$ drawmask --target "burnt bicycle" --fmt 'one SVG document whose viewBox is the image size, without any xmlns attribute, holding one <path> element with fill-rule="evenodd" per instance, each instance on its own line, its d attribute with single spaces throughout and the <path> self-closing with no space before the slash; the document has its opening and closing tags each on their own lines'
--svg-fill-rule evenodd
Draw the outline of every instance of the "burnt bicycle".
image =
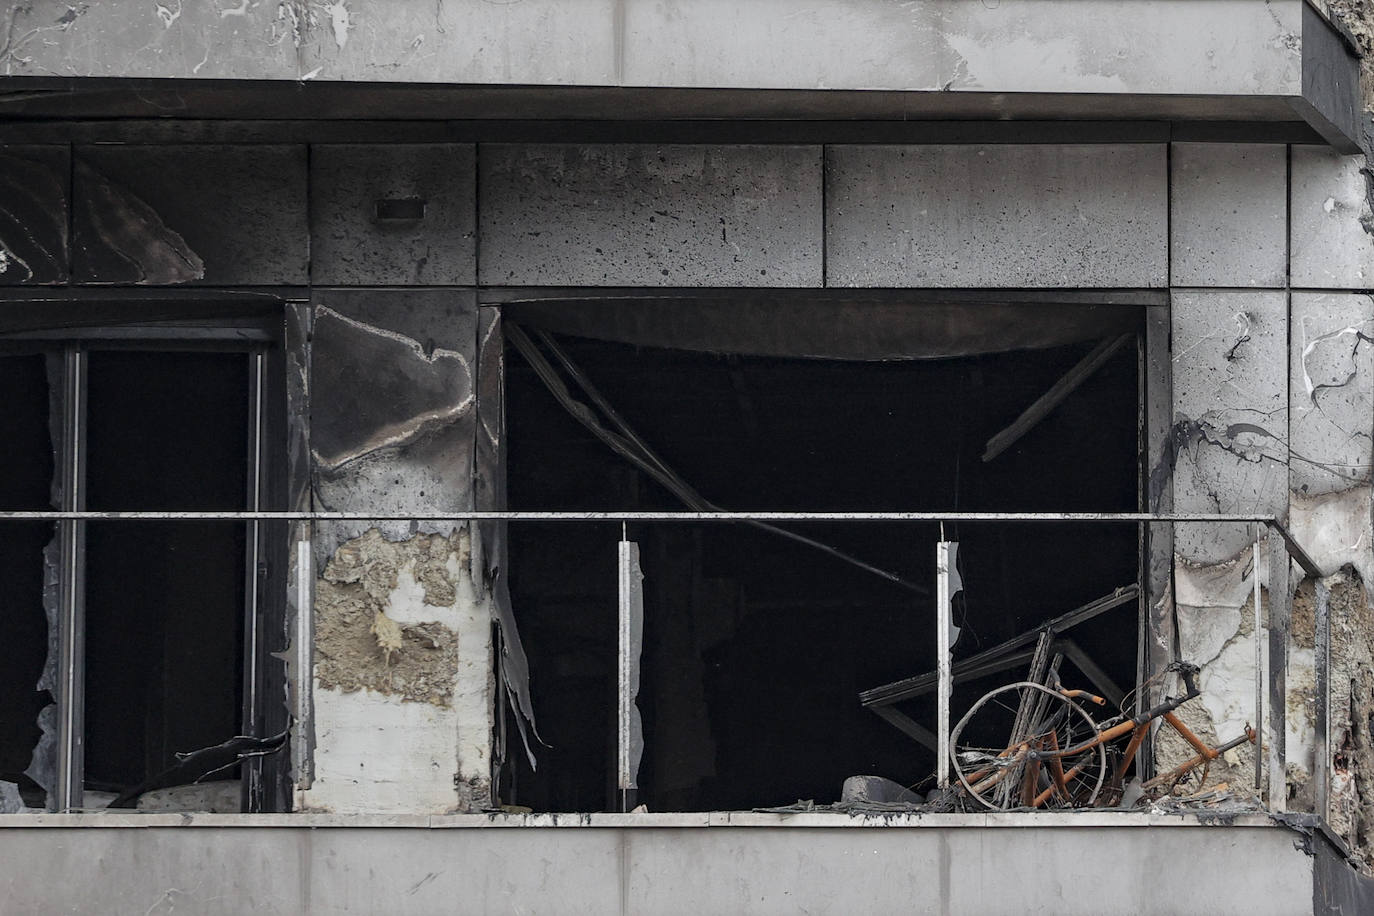
<svg viewBox="0 0 1374 916">
<path fill-rule="evenodd" d="M 1216 748 L 1207 745 L 1174 713 L 1181 705 L 1201 695 L 1195 683 L 1199 669 L 1191 664 L 1175 663 L 1165 671 L 1179 673 L 1186 692 L 1134 715 L 1126 712 L 1099 723 L 1077 702 L 1081 699 L 1103 707 L 1107 701 L 1086 691 L 1063 689 L 1054 673 L 1048 685 L 1027 681 L 1008 684 L 983 695 L 950 732 L 951 759 L 964 793 L 988 809 L 1112 807 L 1120 802 L 1126 775 L 1154 721 L 1162 719 L 1196 751 L 1195 757 L 1141 784 L 1145 794 L 1168 792 L 1188 780 L 1196 780 L 1195 791 L 1205 784 L 1212 761 L 1233 748 L 1257 741 L 1254 729 L 1247 725 L 1242 735 Z M 1123 750 L 1112 744 L 1130 735 Z"/>
</svg>

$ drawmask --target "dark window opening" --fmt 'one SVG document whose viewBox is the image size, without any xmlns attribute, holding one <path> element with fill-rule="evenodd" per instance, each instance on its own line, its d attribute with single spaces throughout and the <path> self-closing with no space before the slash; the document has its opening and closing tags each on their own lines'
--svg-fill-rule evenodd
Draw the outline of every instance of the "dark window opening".
<svg viewBox="0 0 1374 916">
<path fill-rule="evenodd" d="M 0 526 L 0 675 L 0 780 L 17 784 L 25 805 L 41 808 L 45 793 L 26 773 L 41 733 L 38 724 L 39 711 L 53 701 L 49 692 L 37 689 L 48 647 L 48 625 L 42 597 L 44 579 L 43 550 L 52 538 L 53 525 L 45 522 L 10 522 Z M 48 425 L 49 393 L 44 355 L 0 356 L 0 429 L 4 429 L 5 447 L 0 450 L 0 505 L 13 510 L 48 510 L 54 459 Z"/>
<path fill-rule="evenodd" d="M 987 464 L 980 459 L 987 442 L 1094 347 L 1093 343 L 940 360 L 856 362 L 714 355 L 559 337 L 559 343 L 635 430 L 707 500 L 739 510 L 1134 511 L 1139 507 L 1138 374 L 1136 347 L 1126 346 L 1005 453 Z M 845 777 L 871 773 L 915 785 L 934 770 L 934 754 L 859 705 L 858 692 L 934 668 L 934 545 L 942 533 L 931 524 L 804 524 L 796 529 L 930 590 L 919 595 L 807 547 L 743 525 L 630 524 L 628 537 L 640 543 L 644 580 L 644 644 L 640 695 L 645 747 L 637 797 L 652 811 L 734 809 L 836 800 Z M 503 776 L 503 800 L 542 810 L 602 810 L 614 807 L 616 728 L 616 548 L 620 525 L 525 524 L 509 527 L 512 598 L 530 660 L 531 688 L 543 739 L 537 771 L 513 753 Z M 945 537 L 959 541 L 965 601 L 955 659 L 964 658 L 1138 579 L 1138 533 L 1135 525 L 967 525 L 947 527 Z M 508 488 L 511 509 L 677 511 L 683 504 L 592 437 L 556 403 L 517 352 L 507 352 Z M 1137 608 L 1133 601 L 1076 628 L 1072 636 L 1124 690 L 1135 684 Z M 1014 672 L 958 685 L 953 702 L 955 717 L 987 689 L 1020 677 Z M 905 713 L 933 728 L 934 701 L 927 697 L 904 703 Z M 1067 661 L 1063 680 L 1088 686 Z"/>
<path fill-rule="evenodd" d="M 18 332 L 0 354 L 0 416 L 7 442 L 0 456 L 0 509 L 171 512 L 170 520 L 0 521 L 0 775 L 0 804 L 30 809 L 75 810 L 113 806 L 153 810 L 278 811 L 290 808 L 283 651 L 288 637 L 285 605 L 286 523 L 175 519 L 178 513 L 282 508 L 286 488 L 284 358 L 275 346 L 281 319 L 255 313 L 224 315 L 224 326 L 63 325 L 59 315 L 48 315 L 56 328 Z"/>
<path fill-rule="evenodd" d="M 88 524 L 86 547 L 86 788 L 120 793 L 149 780 L 178 763 L 175 755 L 218 744 L 241 732 L 245 535 L 243 522 L 115 521 Z M 91 510 L 242 510 L 247 489 L 248 421 L 248 360 L 242 353 L 190 353 L 131 351 L 91 352 L 87 386 L 87 499 Z M 226 780 L 238 777 L 236 766 L 208 778 Z"/>
</svg>

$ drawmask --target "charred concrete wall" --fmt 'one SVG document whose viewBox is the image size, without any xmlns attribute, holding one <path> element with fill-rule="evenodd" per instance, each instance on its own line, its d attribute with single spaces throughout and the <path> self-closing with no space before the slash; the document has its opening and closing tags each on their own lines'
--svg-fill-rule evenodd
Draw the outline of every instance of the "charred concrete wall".
<svg viewBox="0 0 1374 916">
<path fill-rule="evenodd" d="M 481 308 L 484 287 L 664 287 L 1172 289 L 1169 326 L 1150 337 L 1158 398 L 1168 418 L 1148 444 L 1161 490 L 1149 507 L 1191 512 L 1272 512 L 1283 516 L 1328 572 L 1338 659 L 1333 684 L 1333 773 L 1349 831 L 1364 831 L 1369 687 L 1363 586 L 1374 572 L 1370 532 L 1374 252 L 1362 161 L 1310 145 L 1144 143 L 992 146 L 427 144 L 7 148 L 0 190 L 26 203 L 33 217 L 0 225 L 0 286 L 277 286 L 293 303 L 287 313 L 295 507 L 377 514 L 377 521 L 297 527 L 291 580 L 297 804 L 314 810 L 446 812 L 490 805 L 493 685 L 491 533 L 455 524 L 415 525 L 405 516 L 499 505 L 500 406 L 478 398 L 478 379 L 493 372 L 499 323 Z M 1153 596 L 1167 654 L 1202 664 L 1204 696 L 1190 719 L 1205 736 L 1226 737 L 1252 716 L 1249 531 L 1179 527 L 1171 583 Z M 1291 783 L 1297 805 L 1317 763 L 1311 760 L 1309 582 L 1299 586 L 1289 666 Z M 377 202 L 422 200 L 423 219 L 383 219 Z M 1243 751 L 1227 764 L 1237 785 L 1248 771 Z"/>
<path fill-rule="evenodd" d="M 378 522 L 320 523 L 314 530 L 313 664 L 304 676 L 313 680 L 313 752 L 310 777 L 298 786 L 297 806 L 309 810 L 454 812 L 489 806 L 494 678 L 490 599 L 482 572 L 473 573 L 472 529 L 460 523 L 415 523 L 404 516 L 473 509 L 473 466 L 476 443 L 477 307 L 471 291 L 325 290 L 315 293 L 311 347 L 310 436 L 315 505 L 324 510 L 379 514 Z"/>
</svg>

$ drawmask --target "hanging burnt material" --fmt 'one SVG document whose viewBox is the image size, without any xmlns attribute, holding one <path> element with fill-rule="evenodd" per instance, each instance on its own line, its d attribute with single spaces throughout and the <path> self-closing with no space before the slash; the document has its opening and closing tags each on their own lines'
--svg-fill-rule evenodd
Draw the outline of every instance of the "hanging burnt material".
<svg viewBox="0 0 1374 916">
<path fill-rule="evenodd" d="M 593 410 L 575 397 L 531 339 L 516 325 L 508 323 L 506 330 L 509 338 L 559 404 L 599 440 L 662 485 L 692 511 L 713 512 L 728 511 L 706 500 L 674 471 L 636 434 L 546 332 L 536 330 L 534 333 L 612 426 L 614 430 L 606 428 Z M 759 521 L 747 521 L 748 525 L 806 545 L 853 566 L 862 569 L 916 594 L 929 595 L 929 588 L 909 581 L 894 573 L 865 562 L 833 547 L 790 530 Z"/>
</svg>

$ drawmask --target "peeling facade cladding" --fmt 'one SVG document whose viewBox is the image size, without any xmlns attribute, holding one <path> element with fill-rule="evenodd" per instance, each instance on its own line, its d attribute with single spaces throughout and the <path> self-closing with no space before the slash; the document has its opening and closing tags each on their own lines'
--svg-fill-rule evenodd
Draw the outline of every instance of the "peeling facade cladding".
<svg viewBox="0 0 1374 916">
<path fill-rule="evenodd" d="M 282 306 L 288 509 L 377 514 L 375 521 L 292 523 L 286 577 L 293 801 L 298 812 L 442 816 L 490 809 L 500 703 L 528 707 L 527 669 L 512 623 L 501 526 L 407 521 L 406 516 L 505 507 L 500 305 L 510 300 L 683 292 L 854 295 L 898 291 L 1101 296 L 1149 291 L 1162 303 L 1146 310 L 1148 510 L 1278 515 L 1328 576 L 1315 581 L 1293 566 L 1286 706 L 1288 808 L 1312 811 L 1315 770 L 1330 777 L 1329 824 L 1364 857 L 1374 845 L 1374 610 L 1374 224 L 1367 163 L 1339 91 L 1313 77 L 1313 49 L 1335 34 L 1300 0 L 1115 3 L 1106 20 L 1049 0 L 1013 4 L 789 2 L 602 0 L 551 2 L 137 4 L 38 2 L 0 7 L 0 118 L 0 161 L 0 307 L 16 314 L 88 300 L 181 302 L 228 292 L 274 295 Z M 1202 696 L 1185 718 L 1203 738 L 1227 740 L 1254 718 L 1254 652 L 1253 583 L 1268 584 L 1270 552 L 1254 567 L 1251 526 L 1156 525 L 1147 579 L 1149 660 L 1156 669 L 1177 658 L 1199 664 Z M 1330 758 L 1317 759 L 1315 615 L 1319 604 L 1332 614 Z M 964 121 L 879 142 L 832 117 Z M 1234 787 L 1254 778 L 1248 745 L 1217 765 Z M 717 103 L 721 120 L 690 143 L 666 119 L 706 117 Z M 612 126 L 583 123 L 625 98 L 638 100 Z M 96 119 L 150 115 L 171 115 L 126 129 Z M 1189 752 L 1164 740 L 1154 751 L 1161 767 Z M 270 113 L 244 115 L 271 91 Z M 210 92 L 200 80 L 245 80 Z M 120 90 L 99 102 L 96 83 Z"/>
</svg>

